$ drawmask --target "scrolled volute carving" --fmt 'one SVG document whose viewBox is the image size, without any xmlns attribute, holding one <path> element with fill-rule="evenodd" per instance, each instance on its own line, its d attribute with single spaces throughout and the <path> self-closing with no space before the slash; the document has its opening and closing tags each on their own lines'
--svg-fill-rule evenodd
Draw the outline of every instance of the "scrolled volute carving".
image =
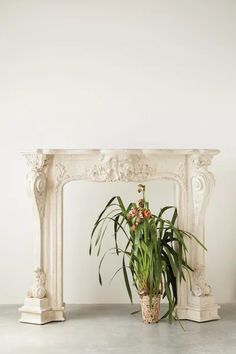
<svg viewBox="0 0 236 354">
<path fill-rule="evenodd" d="M 27 188 L 30 194 L 33 194 L 35 199 L 40 218 L 42 218 L 44 214 L 46 198 L 47 182 L 46 174 L 47 160 L 46 156 L 42 154 L 31 154 L 26 156 L 30 170 L 28 174 L 27 175 Z"/>
<path fill-rule="evenodd" d="M 203 296 L 207 296 L 211 294 L 211 287 L 206 283 L 205 274 L 205 267 L 202 265 L 198 265 L 200 266 L 197 266 L 193 273 L 193 280 L 192 293 L 193 295 L 198 297 Z"/>
<path fill-rule="evenodd" d="M 193 204 L 196 222 L 198 222 L 201 215 L 203 215 L 208 203 L 211 191 L 214 185 L 215 180 L 213 174 L 208 170 L 208 166 L 211 164 L 212 156 L 210 155 L 198 155 L 193 158 L 192 163 L 192 179 L 191 179 L 193 199 Z"/>
<path fill-rule="evenodd" d="M 28 290 L 28 294 L 27 295 L 28 297 L 41 299 L 45 297 L 46 297 L 46 290 L 45 286 L 46 280 L 46 275 L 44 271 L 42 269 L 38 268 L 35 271 L 35 278 L 33 286 Z"/>
<path fill-rule="evenodd" d="M 206 180 L 204 175 L 200 173 L 195 176 L 192 177 L 192 185 L 193 193 L 194 207 L 194 211 L 196 219 L 197 221 L 199 217 L 201 212 L 205 196 L 206 186 Z"/>
</svg>

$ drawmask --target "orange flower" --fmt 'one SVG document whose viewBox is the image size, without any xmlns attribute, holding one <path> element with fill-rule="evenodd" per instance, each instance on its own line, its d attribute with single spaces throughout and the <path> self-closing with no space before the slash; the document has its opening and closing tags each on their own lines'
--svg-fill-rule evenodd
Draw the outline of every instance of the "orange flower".
<svg viewBox="0 0 236 354">
<path fill-rule="evenodd" d="M 137 215 L 138 213 L 138 208 L 137 207 L 135 208 L 130 212 L 132 216 L 132 217 Z"/>
<path fill-rule="evenodd" d="M 150 218 L 151 216 L 151 211 L 146 209 L 144 209 L 143 212 L 143 217 L 146 218 Z"/>
</svg>

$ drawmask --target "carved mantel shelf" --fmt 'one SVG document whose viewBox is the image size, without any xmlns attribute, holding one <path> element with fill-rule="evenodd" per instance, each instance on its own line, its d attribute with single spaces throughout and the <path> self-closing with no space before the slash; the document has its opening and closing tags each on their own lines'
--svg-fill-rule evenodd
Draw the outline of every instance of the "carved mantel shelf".
<svg viewBox="0 0 236 354">
<path fill-rule="evenodd" d="M 169 179 L 175 182 L 176 188 L 176 203 L 179 215 L 179 223 L 182 227 L 195 234 L 201 242 L 205 242 L 204 227 L 206 210 L 214 183 L 214 178 L 208 168 L 214 155 L 218 154 L 220 150 L 206 149 L 119 149 L 101 150 L 97 149 L 77 150 L 47 149 L 38 149 L 24 152 L 29 166 L 29 172 L 27 176 L 27 184 L 32 203 L 33 217 L 34 265 L 35 276 L 33 285 L 29 290 L 23 306 L 20 309 L 22 322 L 42 324 L 47 322 L 64 320 L 63 281 L 63 188 L 66 183 L 75 180 L 84 180 L 98 182 L 114 182 L 118 181 L 129 182 L 142 182 L 160 179 Z M 219 306 L 215 303 L 210 286 L 206 283 L 204 251 L 195 245 L 189 244 L 189 262 L 195 270 L 192 276 L 192 289 L 189 281 L 178 284 L 178 299 L 177 310 L 179 318 L 192 320 L 200 322 L 219 318 L 218 313 Z"/>
</svg>

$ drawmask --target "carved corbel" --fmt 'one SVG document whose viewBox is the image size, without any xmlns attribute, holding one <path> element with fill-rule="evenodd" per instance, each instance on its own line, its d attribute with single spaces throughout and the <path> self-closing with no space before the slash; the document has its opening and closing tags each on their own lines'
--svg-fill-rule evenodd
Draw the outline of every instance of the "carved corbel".
<svg viewBox="0 0 236 354">
<path fill-rule="evenodd" d="M 192 205 L 193 206 L 192 215 L 192 231 L 201 243 L 205 244 L 205 236 L 204 232 L 205 216 L 206 211 L 210 197 L 211 192 L 215 182 L 213 174 L 207 169 L 211 163 L 212 155 L 198 155 L 193 157 L 192 161 L 191 172 Z M 211 287 L 207 283 L 205 279 L 205 259 L 204 250 L 198 245 L 194 243 L 192 246 L 192 265 L 194 269 L 192 281 L 192 294 L 197 297 L 203 296 L 207 296 L 211 294 Z"/>
<path fill-rule="evenodd" d="M 33 210 L 33 237 L 34 259 L 34 265 L 35 273 L 34 284 L 27 293 L 28 297 L 36 298 L 40 299 L 46 297 L 46 291 L 45 287 L 46 275 L 43 270 L 43 226 L 45 207 L 46 202 L 47 184 L 46 170 L 47 168 L 47 159 L 46 155 L 39 153 L 32 154 L 27 154 L 26 156 L 29 168 L 26 181 L 27 183 L 27 189 L 32 202 Z"/>
<path fill-rule="evenodd" d="M 213 174 L 208 170 L 208 166 L 211 164 L 212 156 L 208 155 L 198 155 L 192 159 L 192 177 L 191 182 L 194 213 L 194 223 L 196 227 L 201 223 L 201 218 L 204 218 L 207 206 L 208 206 L 209 198 L 215 182 Z"/>
<path fill-rule="evenodd" d="M 31 196 L 35 200 L 40 219 L 40 220 L 43 218 L 44 214 L 46 198 L 47 182 L 46 177 L 46 173 L 47 159 L 45 155 L 41 154 L 33 154 L 31 155 L 26 155 L 27 160 L 30 171 L 27 175 L 27 189 Z"/>
</svg>

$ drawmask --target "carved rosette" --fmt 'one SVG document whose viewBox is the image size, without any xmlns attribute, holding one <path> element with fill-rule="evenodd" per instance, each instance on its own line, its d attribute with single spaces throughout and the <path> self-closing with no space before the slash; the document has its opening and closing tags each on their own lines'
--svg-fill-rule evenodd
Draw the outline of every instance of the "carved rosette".
<svg viewBox="0 0 236 354">
<path fill-rule="evenodd" d="M 211 294 L 211 288 L 207 283 L 205 277 L 205 267 L 202 265 L 198 265 L 194 271 L 193 276 L 193 280 L 192 293 L 193 295 L 198 297 L 203 296 L 207 296 Z"/>
<path fill-rule="evenodd" d="M 33 298 L 41 299 L 45 297 L 46 297 L 46 290 L 45 286 L 46 280 L 46 275 L 44 271 L 42 269 L 38 268 L 35 271 L 35 278 L 33 286 L 29 289 L 27 296 Z"/>
<path fill-rule="evenodd" d="M 117 155 L 110 156 L 103 154 L 100 158 L 97 164 L 90 168 L 87 172 L 89 178 L 95 181 L 111 182 L 120 181 L 126 182 L 131 181 L 138 181 L 147 179 L 153 176 L 154 172 L 151 166 L 147 163 L 142 155 L 129 156 Z"/>
</svg>

